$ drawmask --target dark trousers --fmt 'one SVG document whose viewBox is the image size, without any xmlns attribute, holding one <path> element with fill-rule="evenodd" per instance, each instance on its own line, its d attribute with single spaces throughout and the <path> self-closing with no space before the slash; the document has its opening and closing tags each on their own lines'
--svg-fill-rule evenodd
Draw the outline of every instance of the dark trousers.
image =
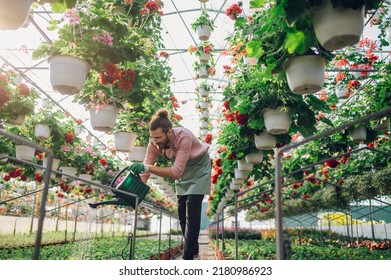
<svg viewBox="0 0 391 280">
<path fill-rule="evenodd" d="M 178 202 L 178 214 L 181 228 L 185 243 L 184 246 L 184 253 L 183 258 L 187 260 L 192 260 L 199 252 L 199 246 L 198 242 L 200 227 L 201 219 L 201 215 L 202 201 L 205 195 L 184 195 L 182 196 L 177 196 Z"/>
</svg>

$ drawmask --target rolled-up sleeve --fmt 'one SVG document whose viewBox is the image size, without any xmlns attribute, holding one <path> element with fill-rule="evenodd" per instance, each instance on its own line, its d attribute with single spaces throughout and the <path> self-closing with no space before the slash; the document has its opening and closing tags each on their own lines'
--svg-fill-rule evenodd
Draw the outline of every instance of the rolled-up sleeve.
<svg viewBox="0 0 391 280">
<path fill-rule="evenodd" d="M 155 146 L 150 143 L 149 143 L 147 148 L 146 155 L 144 162 L 144 163 L 148 165 L 152 165 L 155 163 L 157 155 L 159 152 L 158 150 Z M 149 178 L 151 174 L 152 173 L 146 172 L 148 173 L 144 173 L 140 174 L 140 177 L 143 182 L 146 183 Z"/>
<path fill-rule="evenodd" d="M 179 139 L 178 152 L 175 159 L 174 164 L 175 165 L 171 167 L 172 174 L 172 179 L 177 179 L 181 178 L 189 158 L 192 146 L 192 138 L 190 137 L 186 137 L 186 136 Z"/>
</svg>

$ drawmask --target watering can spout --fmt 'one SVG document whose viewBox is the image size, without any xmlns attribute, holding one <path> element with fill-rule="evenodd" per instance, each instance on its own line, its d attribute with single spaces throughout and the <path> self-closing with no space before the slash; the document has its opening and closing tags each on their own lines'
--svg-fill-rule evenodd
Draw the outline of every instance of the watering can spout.
<svg viewBox="0 0 391 280">
<path fill-rule="evenodd" d="M 112 181 L 110 187 L 130 193 L 131 195 L 126 194 L 113 190 L 114 195 L 115 193 L 116 200 L 105 201 L 94 203 L 89 203 L 90 208 L 96 208 L 101 205 L 109 205 L 128 206 L 132 206 L 135 210 L 136 206 L 136 196 L 139 204 L 145 197 L 149 191 L 150 187 L 141 181 L 140 178 L 131 172 L 129 172 L 123 180 L 119 183 L 117 187 L 115 186 L 118 178 L 126 171 L 128 171 L 128 166 L 119 172 Z"/>
</svg>

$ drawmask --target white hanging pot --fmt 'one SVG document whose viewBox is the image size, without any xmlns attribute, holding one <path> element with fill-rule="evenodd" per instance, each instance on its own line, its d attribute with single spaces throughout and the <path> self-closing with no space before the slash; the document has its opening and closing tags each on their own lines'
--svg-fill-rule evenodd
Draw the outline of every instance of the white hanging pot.
<svg viewBox="0 0 391 280">
<path fill-rule="evenodd" d="M 255 134 L 254 137 L 254 142 L 257 149 L 262 150 L 270 150 L 276 147 L 277 140 L 276 136 L 272 135 L 265 130 L 263 130 L 263 132 L 258 135 Z"/>
<path fill-rule="evenodd" d="M 283 134 L 287 133 L 290 127 L 291 121 L 291 117 L 289 108 L 283 109 L 282 107 L 278 107 L 275 109 L 271 109 L 267 108 L 263 110 L 263 115 L 266 129 L 270 134 L 277 135 Z"/>
<path fill-rule="evenodd" d="M 85 83 L 88 73 L 91 68 L 89 64 L 86 61 L 76 57 L 61 55 L 49 58 L 50 68 L 50 81 L 53 89 L 65 95 L 72 95 L 78 93 L 83 87 Z"/>
<path fill-rule="evenodd" d="M 366 127 L 362 126 L 359 127 L 355 128 L 352 128 L 348 130 L 350 136 L 353 141 L 358 142 L 363 142 L 366 140 L 366 136 L 367 132 Z"/>
<path fill-rule="evenodd" d="M 207 129 L 209 126 L 209 122 L 205 121 L 201 121 L 201 128 Z"/>
<path fill-rule="evenodd" d="M 199 61 L 202 63 L 206 63 L 209 62 L 210 58 L 211 54 L 210 56 L 210 53 L 205 53 L 204 51 L 200 51 Z"/>
<path fill-rule="evenodd" d="M 88 174 L 79 174 L 79 175 L 78 177 L 85 180 L 90 181 L 91 181 L 92 175 Z M 81 182 L 80 180 L 80 184 L 87 184 L 89 183 Z"/>
<path fill-rule="evenodd" d="M 62 173 L 64 173 L 64 175 L 62 176 L 68 177 L 65 174 L 69 175 L 74 176 L 76 176 L 77 172 L 77 169 L 74 167 L 62 166 L 61 169 Z"/>
<path fill-rule="evenodd" d="M 247 163 L 245 159 L 239 159 L 241 160 L 237 160 L 238 166 L 238 170 L 241 171 L 252 171 L 253 169 L 253 164 L 251 163 Z"/>
<path fill-rule="evenodd" d="M 210 38 L 211 32 L 212 30 L 210 26 L 206 25 L 201 25 L 196 28 L 196 31 L 200 40 L 202 41 L 206 41 Z"/>
<path fill-rule="evenodd" d="M 330 0 L 325 0 L 322 5 L 313 9 L 311 14 L 311 18 L 313 23 L 315 34 L 320 44 L 326 49 L 330 51 L 341 49 L 347 46 L 353 45 L 359 42 L 364 26 L 364 7 L 361 9 L 354 9 L 334 8 L 332 5 Z"/>
<path fill-rule="evenodd" d="M 0 30 L 14 30 L 19 28 L 25 23 L 29 13 L 31 5 L 33 1 L 31 0 L 0 0 Z"/>
<path fill-rule="evenodd" d="M 103 131 L 105 132 L 110 130 L 114 128 L 118 111 L 118 110 L 119 109 L 112 105 L 109 105 L 97 111 L 95 108 L 91 108 L 90 111 L 90 120 L 92 127 L 94 130 Z"/>
<path fill-rule="evenodd" d="M 262 162 L 263 160 L 263 151 L 262 151 L 255 153 L 251 153 L 245 156 L 245 159 L 247 163 L 252 164 L 258 164 Z"/>
<path fill-rule="evenodd" d="M 57 171 L 59 167 L 60 161 L 59 159 L 53 158 L 52 165 L 52 170 L 53 170 Z M 44 158 L 43 161 L 43 167 L 45 167 L 46 169 L 48 159 L 46 158 Z M 50 179 L 55 179 L 56 175 L 56 173 L 51 173 Z"/>
<path fill-rule="evenodd" d="M 135 146 L 131 152 L 128 155 L 130 161 L 141 162 L 143 162 L 145 158 L 145 156 L 147 149 L 146 147 L 136 146 Z"/>
<path fill-rule="evenodd" d="M 208 91 L 201 87 L 200 89 L 199 87 L 199 93 L 201 97 L 208 97 L 209 95 L 209 91 Z"/>
<path fill-rule="evenodd" d="M 247 173 L 245 171 L 241 171 L 237 168 L 234 169 L 235 179 L 243 179 L 243 180 L 247 178 Z"/>
<path fill-rule="evenodd" d="M 124 152 L 130 152 L 133 150 L 137 136 L 137 135 L 132 132 L 115 132 L 114 135 L 115 148 L 117 151 Z"/>
<path fill-rule="evenodd" d="M 201 109 L 208 109 L 209 107 L 209 102 L 204 101 L 200 101 L 199 104 Z"/>
<path fill-rule="evenodd" d="M 23 125 L 24 121 L 25 121 L 26 115 L 18 115 L 20 116 L 16 116 L 18 117 L 14 119 L 12 118 L 8 120 L 9 122 L 10 123 L 14 125 Z"/>
<path fill-rule="evenodd" d="M 390 117 L 388 117 L 386 118 L 381 120 L 380 123 L 377 124 L 372 127 L 372 129 L 376 131 L 389 130 L 390 128 Z"/>
<path fill-rule="evenodd" d="M 335 90 L 335 92 L 338 98 L 341 99 L 347 99 L 348 97 L 346 93 L 347 89 L 345 85 L 340 85 L 342 86 L 337 86 Z"/>
<path fill-rule="evenodd" d="M 202 119 L 206 119 L 209 118 L 210 115 L 208 110 L 203 111 L 201 113 L 201 117 Z"/>
<path fill-rule="evenodd" d="M 51 132 L 51 128 L 46 124 L 39 124 L 35 125 L 35 135 L 36 139 L 41 140 L 45 140 L 49 139 Z"/>
<path fill-rule="evenodd" d="M 198 69 L 198 74 L 200 78 L 207 78 L 209 75 L 208 68 L 207 70 L 206 66 L 200 66 L 199 71 Z"/>
<path fill-rule="evenodd" d="M 304 55 L 294 57 L 288 60 L 284 64 L 284 68 L 286 72 L 287 79 L 289 87 L 293 93 L 303 95 L 301 94 L 313 93 L 318 91 L 322 89 L 324 82 L 325 69 L 326 65 L 326 60 L 324 57 L 317 55 Z"/>
<path fill-rule="evenodd" d="M 239 184 L 240 185 L 236 184 L 232 183 L 234 182 L 230 182 L 230 190 L 235 191 L 240 190 L 241 185 Z"/>
<path fill-rule="evenodd" d="M 31 161 L 34 159 L 35 153 L 35 149 L 31 147 L 24 145 L 16 145 L 15 148 L 16 154 L 16 158 L 19 159 L 24 160 Z"/>
</svg>

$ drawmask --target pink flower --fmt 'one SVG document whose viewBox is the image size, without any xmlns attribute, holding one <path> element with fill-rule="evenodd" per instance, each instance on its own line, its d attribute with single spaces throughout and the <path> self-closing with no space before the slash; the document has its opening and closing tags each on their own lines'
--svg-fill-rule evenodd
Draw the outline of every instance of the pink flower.
<svg viewBox="0 0 391 280">
<path fill-rule="evenodd" d="M 63 145 L 61 147 L 61 151 L 70 152 L 71 150 L 71 148 L 67 146 Z"/>
<path fill-rule="evenodd" d="M 80 17 L 78 13 L 75 8 L 72 8 L 67 10 L 64 15 L 64 18 L 68 20 L 70 24 L 75 25 L 79 25 L 80 23 Z"/>
<path fill-rule="evenodd" d="M 102 30 L 102 35 L 94 34 L 94 35 L 92 39 L 106 45 L 112 46 L 113 42 L 113 38 L 106 30 Z"/>
</svg>

